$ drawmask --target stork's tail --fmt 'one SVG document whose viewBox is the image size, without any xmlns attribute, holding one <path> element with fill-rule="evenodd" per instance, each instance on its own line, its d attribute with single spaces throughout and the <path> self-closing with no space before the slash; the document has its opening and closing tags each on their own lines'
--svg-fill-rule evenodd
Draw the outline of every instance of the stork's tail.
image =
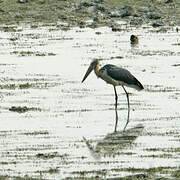
<svg viewBox="0 0 180 180">
<path fill-rule="evenodd" d="M 139 91 L 144 89 L 143 85 L 136 79 L 136 89 Z"/>
</svg>

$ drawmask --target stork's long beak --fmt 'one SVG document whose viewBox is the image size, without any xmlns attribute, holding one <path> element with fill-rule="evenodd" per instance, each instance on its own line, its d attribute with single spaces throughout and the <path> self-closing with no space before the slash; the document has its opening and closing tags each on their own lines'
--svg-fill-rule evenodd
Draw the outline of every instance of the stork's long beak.
<svg viewBox="0 0 180 180">
<path fill-rule="evenodd" d="M 92 71 L 93 69 L 92 65 L 90 65 L 82 81 L 82 84 L 88 76 Z"/>
</svg>

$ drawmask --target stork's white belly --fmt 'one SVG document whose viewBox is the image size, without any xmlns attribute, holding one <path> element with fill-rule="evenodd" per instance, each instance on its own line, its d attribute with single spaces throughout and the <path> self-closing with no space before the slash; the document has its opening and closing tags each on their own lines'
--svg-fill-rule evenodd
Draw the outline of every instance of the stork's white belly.
<svg viewBox="0 0 180 180">
<path fill-rule="evenodd" d="M 123 85 L 123 82 L 118 81 L 112 78 L 108 75 L 106 70 L 102 71 L 99 72 L 99 77 L 109 84 L 111 84 L 115 86 L 122 85 Z"/>
</svg>

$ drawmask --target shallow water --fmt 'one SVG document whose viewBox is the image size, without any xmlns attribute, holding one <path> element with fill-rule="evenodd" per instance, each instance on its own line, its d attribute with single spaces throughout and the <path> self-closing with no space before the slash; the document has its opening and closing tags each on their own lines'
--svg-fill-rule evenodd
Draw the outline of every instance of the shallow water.
<svg viewBox="0 0 180 180">
<path fill-rule="evenodd" d="M 62 31 L 56 26 L 32 28 L 28 26 L 15 27 L 15 32 L 0 32 L 0 69 L 1 89 L 0 93 L 1 101 L 0 111 L 1 117 L 0 134 L 1 138 L 0 145 L 0 174 L 12 177 L 27 177 L 47 179 L 61 179 L 69 177 L 98 177 L 102 178 L 121 177 L 137 173 L 124 169 L 126 168 L 145 169 L 160 167 L 177 169 L 180 163 L 179 142 L 180 133 L 179 112 L 180 103 L 179 99 L 180 91 L 179 77 L 180 63 L 179 33 L 173 28 L 169 29 L 164 33 L 157 33 L 147 25 L 138 29 L 122 23 L 122 30 L 118 32 L 112 32 L 110 28 L 86 29 L 73 28 L 69 31 Z M 102 59 L 101 64 L 111 63 L 129 69 L 146 88 L 140 92 L 127 88 L 130 95 L 131 110 L 129 123 L 127 129 L 133 128 L 140 124 L 144 127 L 143 132 L 137 135 L 135 139 L 127 145 L 108 152 L 101 147 L 94 155 L 89 147 L 95 148 L 98 142 L 102 142 L 107 135 L 113 133 L 116 119 L 116 113 L 114 109 L 114 94 L 113 87 L 99 79 L 92 73 L 85 82 L 81 83 L 84 74 L 93 58 Z M 118 132 L 124 129 L 127 117 L 127 100 L 122 88 L 117 88 L 119 97 L 118 104 Z M 23 113 L 8 111 L 13 106 L 35 108 Z M 140 45 L 132 46 L 129 41 L 130 34 L 135 34 L 139 36 Z M 171 176 L 171 170 L 155 174 L 155 176 Z M 29 86 L 20 88 L 28 82 Z"/>
</svg>

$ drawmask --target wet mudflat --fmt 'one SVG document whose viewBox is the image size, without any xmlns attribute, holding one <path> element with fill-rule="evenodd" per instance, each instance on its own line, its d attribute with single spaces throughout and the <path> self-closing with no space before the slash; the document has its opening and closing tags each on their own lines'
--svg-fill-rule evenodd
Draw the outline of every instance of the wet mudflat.
<svg viewBox="0 0 180 180">
<path fill-rule="evenodd" d="M 179 171 L 180 155 L 179 143 L 180 135 L 179 111 L 180 103 L 179 99 L 180 95 L 179 73 L 180 67 L 180 57 L 179 34 L 175 28 L 168 28 L 164 31 L 158 32 L 147 25 L 137 29 L 119 21 L 122 29 L 114 33 L 110 28 L 103 27 L 95 29 L 85 28 L 74 28 L 68 31 L 61 31 L 57 25 L 44 27 L 40 26 L 33 28 L 29 26 L 13 26 L 7 31 L 1 30 L 0 37 L 0 94 L 1 100 L 0 111 L 1 117 L 0 124 L 0 173 L 2 178 L 23 179 L 81 179 L 86 178 L 92 179 L 139 178 L 153 179 L 162 177 L 178 179 L 180 175 Z M 90 62 L 95 58 L 101 59 L 101 64 L 114 64 L 130 70 L 144 86 L 144 90 L 140 92 L 127 88 L 130 95 L 131 110 L 129 123 L 125 132 L 121 132 L 126 124 L 127 114 L 127 103 L 123 88 L 117 87 L 119 97 L 117 113 L 114 109 L 114 94 L 113 87 L 105 83 L 92 74 L 82 85 L 81 81 Z M 140 43 L 135 46 L 130 45 L 129 37 L 132 33 L 138 35 Z M 115 122 L 118 117 L 117 133 L 114 133 Z"/>
</svg>

